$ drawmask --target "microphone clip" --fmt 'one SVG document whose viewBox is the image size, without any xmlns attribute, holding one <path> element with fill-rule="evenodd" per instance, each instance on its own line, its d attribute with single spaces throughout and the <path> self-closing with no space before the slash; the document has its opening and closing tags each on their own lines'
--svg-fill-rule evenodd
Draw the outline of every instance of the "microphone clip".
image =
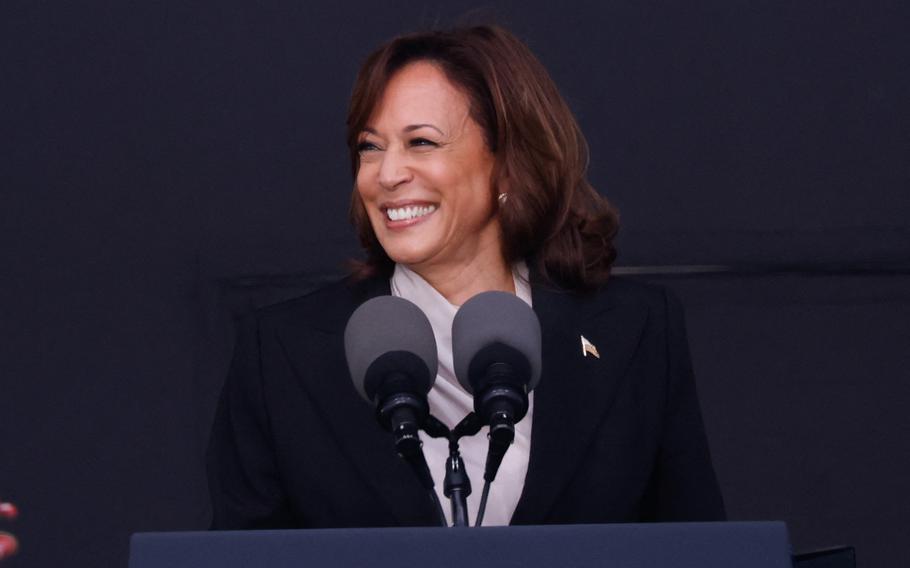
<svg viewBox="0 0 910 568">
<path fill-rule="evenodd" d="M 482 428 L 482 422 L 475 413 L 471 412 L 460 421 L 458 425 L 448 433 L 449 449 L 449 457 L 446 462 L 446 470 L 443 488 L 445 496 L 449 498 L 452 512 L 453 526 L 460 527 L 470 527 L 468 516 L 467 498 L 472 492 L 471 484 L 464 463 L 459 451 L 459 441 L 462 437 L 475 435 Z"/>
</svg>

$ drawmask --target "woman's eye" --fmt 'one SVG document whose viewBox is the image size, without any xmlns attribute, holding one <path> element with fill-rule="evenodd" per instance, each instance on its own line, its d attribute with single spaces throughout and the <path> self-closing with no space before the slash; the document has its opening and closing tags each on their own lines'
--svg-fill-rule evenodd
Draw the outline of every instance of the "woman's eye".
<svg viewBox="0 0 910 568">
<path fill-rule="evenodd" d="M 415 138 L 410 141 L 410 145 L 418 147 L 425 146 L 433 147 L 438 145 L 432 141 L 425 138 Z"/>
<path fill-rule="evenodd" d="M 362 141 L 357 145 L 358 152 L 365 152 L 377 150 L 379 148 L 375 144 L 366 141 Z"/>
</svg>

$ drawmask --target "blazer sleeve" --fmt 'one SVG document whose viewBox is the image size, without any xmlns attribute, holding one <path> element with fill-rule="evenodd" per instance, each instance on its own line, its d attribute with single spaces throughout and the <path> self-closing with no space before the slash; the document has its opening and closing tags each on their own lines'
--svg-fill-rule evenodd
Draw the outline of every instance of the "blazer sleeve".
<svg viewBox="0 0 910 568">
<path fill-rule="evenodd" d="M 718 521 L 726 518 L 723 500 L 712 464 L 705 430 L 700 410 L 681 303 L 671 292 L 665 291 L 667 322 L 668 382 L 665 419 L 655 475 L 656 505 L 656 518 L 662 521 Z"/>
<path fill-rule="evenodd" d="M 241 319 L 230 369 L 219 400 L 210 437 L 206 460 L 208 480 L 213 513 L 211 526 L 213 530 L 287 528 L 291 523 L 287 502 L 278 472 L 270 431 L 268 411 L 265 402 L 261 359 L 262 341 L 259 324 L 254 314 Z"/>
</svg>

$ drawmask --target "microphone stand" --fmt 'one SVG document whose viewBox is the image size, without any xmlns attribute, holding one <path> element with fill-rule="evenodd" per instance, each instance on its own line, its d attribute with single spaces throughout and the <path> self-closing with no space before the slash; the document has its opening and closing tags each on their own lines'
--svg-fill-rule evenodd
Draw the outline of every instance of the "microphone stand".
<svg viewBox="0 0 910 568">
<path fill-rule="evenodd" d="M 446 473 L 444 483 L 444 495 L 450 499 L 452 511 L 453 526 L 460 527 L 470 527 L 468 515 L 467 498 L 471 493 L 471 487 L 470 480 L 459 452 L 458 440 L 464 436 L 471 436 L 479 432 L 482 426 L 481 421 L 475 413 L 471 411 L 452 431 L 449 436 L 449 457 L 446 462 Z"/>
<path fill-rule="evenodd" d="M 467 498 L 471 493 L 471 483 L 460 454 L 458 442 L 463 436 L 471 436 L 479 432 L 482 426 L 481 419 L 472 411 L 452 430 L 430 414 L 423 429 L 431 438 L 447 438 L 449 443 L 449 457 L 446 462 L 446 470 L 443 488 L 444 495 L 450 499 L 453 523 L 454 527 L 470 527 L 467 504 Z"/>
<path fill-rule="evenodd" d="M 467 499 L 471 492 L 470 480 L 465 469 L 464 463 L 458 450 L 457 441 L 454 445 L 450 442 L 449 451 L 450 455 L 446 462 L 446 471 L 444 483 L 444 495 L 450 499 L 453 523 L 453 527 L 466 527 L 470 526 L 468 518 Z"/>
</svg>

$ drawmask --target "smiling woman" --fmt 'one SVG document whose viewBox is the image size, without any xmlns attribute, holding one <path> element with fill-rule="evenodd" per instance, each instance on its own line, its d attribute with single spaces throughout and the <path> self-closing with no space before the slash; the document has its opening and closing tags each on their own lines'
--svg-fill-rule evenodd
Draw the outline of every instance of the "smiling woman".
<svg viewBox="0 0 910 568">
<path fill-rule="evenodd" d="M 375 422 L 375 409 L 361 400 L 349 381 L 344 356 L 343 328 L 356 308 L 372 297 L 391 294 L 412 301 L 428 316 L 437 347 L 439 372 L 427 398 L 431 413 L 451 428 L 473 409 L 473 397 L 460 386 L 453 367 L 451 329 L 458 306 L 480 292 L 495 290 L 513 293 L 536 311 L 542 330 L 540 386 L 530 394 L 528 414 L 515 426 L 515 440 L 502 462 L 483 520 L 493 525 L 661 520 L 716 520 L 725 516 L 697 402 L 680 305 L 666 290 L 610 277 L 618 219 L 615 210 L 586 181 L 587 145 L 574 117 L 541 64 L 524 44 L 502 28 L 484 26 L 401 36 L 379 47 L 365 62 L 354 85 L 347 123 L 354 187 L 350 214 L 367 254 L 350 278 L 303 297 L 255 312 L 243 322 L 213 428 L 208 457 L 214 528 L 387 526 L 436 524 L 439 518 L 419 481 L 394 454 L 392 437 Z M 487 431 L 460 441 L 467 473 L 478 480 L 484 469 Z M 441 501 L 447 441 L 422 437 L 423 446 Z"/>
</svg>

